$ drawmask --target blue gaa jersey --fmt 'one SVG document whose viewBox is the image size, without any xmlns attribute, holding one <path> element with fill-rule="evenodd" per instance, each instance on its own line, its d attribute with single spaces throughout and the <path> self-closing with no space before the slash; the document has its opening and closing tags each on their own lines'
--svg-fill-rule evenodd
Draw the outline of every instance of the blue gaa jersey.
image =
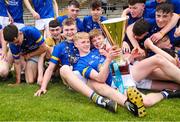
<svg viewBox="0 0 180 122">
<path fill-rule="evenodd" d="M 22 0 L 9 0 L 7 3 L 8 12 L 9 12 L 12 17 L 14 21 L 14 22 L 19 23 L 24 23 L 23 18 L 23 4 Z"/>
<path fill-rule="evenodd" d="M 105 57 L 101 55 L 100 56 L 99 50 L 95 49 L 92 49 L 90 53 L 87 55 L 79 58 L 78 62 L 74 65 L 73 70 L 75 71 L 79 71 L 83 77 L 88 78 L 86 79 L 90 79 L 90 74 L 93 69 L 97 71 L 98 73 L 99 71 L 99 70 L 103 64 L 105 60 Z M 111 86 L 112 80 L 112 76 L 110 73 L 106 81 L 106 85 L 107 83 L 110 87 Z"/>
<path fill-rule="evenodd" d="M 170 30 L 167 34 L 169 38 L 171 43 L 173 46 L 173 47 L 177 45 L 175 44 L 179 44 L 180 40 L 180 37 L 174 37 L 174 33 L 176 29 L 176 27 L 174 27 L 174 28 Z M 161 30 L 162 29 L 158 27 L 157 24 L 154 24 L 151 29 L 150 31 L 150 35 L 151 35 Z"/>
<path fill-rule="evenodd" d="M 85 16 L 83 20 L 83 23 L 85 32 L 89 32 L 94 29 L 97 28 L 95 29 L 100 29 L 99 23 L 98 22 L 94 22 L 92 16 Z M 103 16 L 100 17 L 100 22 L 107 20 L 107 18 Z"/>
<path fill-rule="evenodd" d="M 84 31 L 84 27 L 82 22 L 79 18 L 76 18 L 75 22 L 76 20 L 77 31 L 79 32 L 83 32 Z M 59 25 L 62 26 L 63 21 L 69 17 L 66 15 L 63 16 L 61 16 L 57 17 L 57 21 L 61 24 Z"/>
<path fill-rule="evenodd" d="M 53 51 L 51 55 L 50 62 L 55 63 L 53 64 L 58 64 L 60 61 L 62 65 L 72 65 L 76 62 L 79 57 L 79 53 L 77 48 L 75 47 L 73 42 L 69 42 L 65 40 L 66 41 L 63 41 L 57 45 L 55 46 L 54 47 Z M 69 59 L 74 59 L 73 61 Z"/>
<path fill-rule="evenodd" d="M 155 13 L 154 12 L 147 9 L 146 8 L 142 16 L 142 17 L 133 18 L 130 13 L 128 14 L 129 18 L 128 21 L 128 25 L 131 25 L 132 24 L 141 18 L 143 18 L 150 24 L 154 24 L 155 22 Z"/>
<path fill-rule="evenodd" d="M 41 19 L 49 18 L 53 18 L 54 16 L 54 15 L 53 0 L 32 0 L 35 10 L 40 16 Z"/>
<path fill-rule="evenodd" d="M 7 11 L 6 7 L 5 0 L 0 0 L 0 16 L 7 17 L 8 17 Z"/>
<path fill-rule="evenodd" d="M 39 30 L 32 26 L 25 26 L 27 27 L 23 27 L 23 28 L 19 30 L 23 33 L 24 38 L 22 44 L 20 45 L 16 45 L 12 43 L 10 43 L 10 48 L 13 55 L 14 60 L 15 59 L 19 59 L 21 54 L 25 54 L 33 51 L 39 48 L 39 46 L 43 44 L 44 43 L 44 39 Z"/>
<path fill-rule="evenodd" d="M 155 10 L 157 5 L 160 4 L 155 1 L 157 0 L 148 0 L 147 2 L 146 0 L 145 6 L 148 10 L 154 12 L 155 15 L 155 11 L 157 10 Z M 166 0 L 170 3 L 173 4 L 174 8 L 174 12 L 178 14 L 180 14 L 180 0 Z"/>
</svg>

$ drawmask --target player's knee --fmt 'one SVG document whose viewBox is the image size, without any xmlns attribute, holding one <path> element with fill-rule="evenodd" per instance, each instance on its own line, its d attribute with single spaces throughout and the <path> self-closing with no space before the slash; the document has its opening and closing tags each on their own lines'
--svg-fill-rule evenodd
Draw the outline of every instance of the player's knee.
<svg viewBox="0 0 180 122">
<path fill-rule="evenodd" d="M 8 67 L 0 67 L 0 76 L 3 77 L 7 77 L 7 76 L 9 72 L 9 71 Z"/>
<path fill-rule="evenodd" d="M 63 65 L 60 69 L 60 75 L 63 76 L 67 75 L 69 71 L 72 71 L 68 65 Z"/>
</svg>

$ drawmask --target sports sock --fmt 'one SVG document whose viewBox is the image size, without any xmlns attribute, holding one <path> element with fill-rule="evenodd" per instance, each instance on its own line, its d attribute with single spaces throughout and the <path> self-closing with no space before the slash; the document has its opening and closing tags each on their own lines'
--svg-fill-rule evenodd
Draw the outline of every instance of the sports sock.
<svg viewBox="0 0 180 122">
<path fill-rule="evenodd" d="M 168 98 L 169 93 L 166 91 L 161 91 L 161 95 L 162 94 L 164 98 Z"/>
<path fill-rule="evenodd" d="M 90 98 L 90 99 L 98 105 L 102 106 L 103 107 L 107 106 L 106 105 L 106 104 L 103 99 L 105 99 L 103 97 L 94 92 L 93 92 Z"/>
</svg>

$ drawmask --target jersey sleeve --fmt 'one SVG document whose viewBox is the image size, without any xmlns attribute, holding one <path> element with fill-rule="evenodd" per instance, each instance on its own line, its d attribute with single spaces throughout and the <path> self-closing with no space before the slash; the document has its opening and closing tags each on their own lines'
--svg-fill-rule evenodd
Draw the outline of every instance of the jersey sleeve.
<svg viewBox="0 0 180 122">
<path fill-rule="evenodd" d="M 17 46 L 13 44 L 8 45 L 10 46 L 10 49 L 12 53 L 13 58 L 16 60 L 20 59 L 20 55 L 21 49 L 20 51 L 20 46 Z"/>
<path fill-rule="evenodd" d="M 53 51 L 51 55 L 50 62 L 55 63 L 53 64 L 58 64 L 60 60 L 61 50 L 62 48 L 61 43 L 59 44 L 55 46 L 54 45 Z"/>
</svg>

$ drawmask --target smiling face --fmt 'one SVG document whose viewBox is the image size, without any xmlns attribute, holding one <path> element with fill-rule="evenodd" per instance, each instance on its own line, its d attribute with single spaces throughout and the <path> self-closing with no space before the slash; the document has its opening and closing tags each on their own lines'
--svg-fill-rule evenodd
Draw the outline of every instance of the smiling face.
<svg viewBox="0 0 180 122">
<path fill-rule="evenodd" d="M 59 40 L 61 31 L 61 27 L 59 26 L 58 26 L 54 28 L 53 27 L 49 27 L 49 31 L 51 35 L 51 37 L 55 39 L 55 40 Z"/>
<path fill-rule="evenodd" d="M 76 25 L 68 25 L 70 26 L 64 25 L 63 28 L 63 34 L 67 40 L 73 40 L 73 38 L 75 34 L 77 31 Z"/>
<path fill-rule="evenodd" d="M 74 43 L 76 47 L 77 47 L 81 56 L 86 55 L 88 52 L 89 54 L 90 48 L 90 43 L 89 34 L 84 32 L 79 32 L 75 34 L 74 39 Z"/>
<path fill-rule="evenodd" d="M 137 18 L 142 16 L 144 11 L 145 5 L 142 3 L 137 3 L 134 5 L 129 5 L 129 7 L 130 13 L 133 18 Z"/>
<path fill-rule="evenodd" d="M 164 13 L 161 11 L 157 11 L 156 14 L 156 22 L 159 28 L 163 28 L 164 27 L 168 24 L 172 17 L 172 13 Z"/>
<path fill-rule="evenodd" d="M 91 40 L 91 42 L 95 48 L 100 49 L 101 49 L 103 45 L 104 39 L 103 35 L 96 35 L 98 36 L 94 36 Z"/>
</svg>

